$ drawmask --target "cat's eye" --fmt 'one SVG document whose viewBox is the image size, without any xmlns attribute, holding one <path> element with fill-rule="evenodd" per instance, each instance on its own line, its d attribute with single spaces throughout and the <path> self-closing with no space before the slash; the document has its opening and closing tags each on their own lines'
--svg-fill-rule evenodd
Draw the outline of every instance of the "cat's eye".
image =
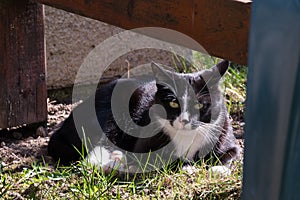
<svg viewBox="0 0 300 200">
<path fill-rule="evenodd" d="M 196 103 L 198 104 L 195 104 L 194 108 L 197 109 L 202 109 L 204 105 L 200 103 Z"/>
<path fill-rule="evenodd" d="M 179 106 L 179 104 L 175 102 L 171 102 L 173 101 L 169 102 L 170 107 L 174 108 L 178 108 Z"/>
</svg>

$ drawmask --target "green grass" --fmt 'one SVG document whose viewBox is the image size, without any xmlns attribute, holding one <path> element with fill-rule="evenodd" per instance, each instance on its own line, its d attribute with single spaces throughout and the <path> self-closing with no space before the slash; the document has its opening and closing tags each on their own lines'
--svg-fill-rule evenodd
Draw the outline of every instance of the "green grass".
<svg viewBox="0 0 300 200">
<path fill-rule="evenodd" d="M 0 161 L 0 199 L 239 199 L 241 194 L 242 172 L 243 165 L 241 158 L 233 163 L 231 167 L 232 171 L 231 175 L 227 176 L 213 176 L 207 168 L 207 164 L 195 165 L 195 169 L 192 174 L 181 169 L 176 172 L 167 169 L 159 170 L 154 174 L 137 177 L 126 181 L 117 179 L 113 176 L 105 175 L 95 167 L 90 165 L 84 161 L 78 162 L 71 166 L 67 167 L 57 167 L 49 166 L 45 163 L 33 163 L 30 168 L 24 168 L 20 170 L 15 170 L 2 166 Z M 227 74 L 224 78 L 222 86 L 230 114 L 233 116 L 238 114 L 243 116 L 243 112 L 245 97 L 245 87 L 247 72 L 247 68 L 242 67 L 238 68 L 229 68 Z M 191 70 L 197 70 L 210 67 L 218 62 L 219 59 L 197 53 L 193 53 L 196 61 L 196 66 Z M 189 69 L 185 66 L 184 71 Z"/>
<path fill-rule="evenodd" d="M 247 67 L 235 68 L 230 67 L 227 71 L 227 73 L 224 77 L 223 85 L 222 86 L 224 93 L 226 97 L 226 100 L 228 111 L 232 116 L 235 115 L 236 119 L 238 119 L 243 118 L 244 114 L 244 110 L 246 97 L 246 89 L 247 71 Z"/>
<path fill-rule="evenodd" d="M 44 164 L 33 164 L 30 170 L 26 168 L 17 173 L 2 172 L 0 182 L 0 199 L 11 199 L 21 197 L 28 199 L 235 199 L 239 197 L 241 189 L 242 170 L 242 166 L 240 162 L 235 162 L 232 167 L 233 173 L 229 176 L 225 177 L 219 176 L 212 176 L 204 163 L 196 166 L 193 175 L 186 171 L 180 170 L 176 173 L 169 170 L 161 170 L 155 173 L 140 179 L 135 178 L 129 181 L 121 181 L 111 176 L 106 176 L 99 170 L 85 162 L 78 162 L 72 166 L 66 167 L 51 168 Z"/>
</svg>

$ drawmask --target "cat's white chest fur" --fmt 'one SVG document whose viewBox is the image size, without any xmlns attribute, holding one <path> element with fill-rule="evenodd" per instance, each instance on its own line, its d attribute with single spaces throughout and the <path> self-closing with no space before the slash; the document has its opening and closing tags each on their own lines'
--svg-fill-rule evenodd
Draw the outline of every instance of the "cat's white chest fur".
<svg viewBox="0 0 300 200">
<path fill-rule="evenodd" d="M 163 124 L 163 128 L 165 133 L 171 137 L 171 140 L 175 147 L 175 155 L 178 157 L 189 160 L 193 160 L 194 157 L 197 152 L 204 155 L 208 153 L 212 148 L 215 143 L 218 139 L 218 136 L 210 134 L 201 129 L 201 128 L 193 130 L 189 129 L 179 129 L 175 128 L 171 125 L 169 121 L 163 119 L 159 119 L 160 123 Z M 177 128 L 176 121 L 176 119 L 174 123 Z"/>
<path fill-rule="evenodd" d="M 186 159 L 192 160 L 196 152 L 198 151 L 199 147 L 203 141 L 204 139 L 201 135 L 196 132 L 198 131 L 181 130 L 177 130 L 172 139 L 173 144 L 174 142 L 175 148 L 175 152 L 177 157 L 188 158 Z"/>
</svg>

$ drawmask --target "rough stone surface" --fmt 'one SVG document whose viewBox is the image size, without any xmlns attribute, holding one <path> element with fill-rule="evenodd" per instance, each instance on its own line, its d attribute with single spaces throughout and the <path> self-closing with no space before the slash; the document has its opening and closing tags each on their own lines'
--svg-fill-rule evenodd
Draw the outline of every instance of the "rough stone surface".
<svg viewBox="0 0 300 200">
<path fill-rule="evenodd" d="M 60 88 L 72 85 L 78 69 L 86 56 L 95 46 L 110 36 L 117 33 L 122 30 L 106 24 L 57 9 L 51 7 L 45 6 L 45 29 L 47 57 L 47 82 L 48 88 Z"/>
<path fill-rule="evenodd" d="M 79 68 L 89 53 L 103 41 L 112 36 L 123 31 L 123 30 L 114 26 L 110 25 L 61 10 L 46 6 L 45 7 L 45 29 L 47 57 L 47 83 L 48 89 L 62 88 L 72 86 Z M 153 61 L 169 65 L 173 62 L 171 53 L 153 49 L 142 49 L 144 50 L 133 51 L 120 57 L 110 65 L 104 76 L 110 78 L 119 75 L 127 74 L 128 66 L 133 67 Z M 88 84 L 88 80 L 93 80 L 93 79 L 88 72 L 85 77 L 81 80 L 82 84 Z M 107 49 L 105 53 L 104 59 L 112 57 L 114 53 Z M 93 73 L 94 78 L 99 76 L 99 74 Z M 132 41 L 128 41 L 130 44 Z"/>
</svg>

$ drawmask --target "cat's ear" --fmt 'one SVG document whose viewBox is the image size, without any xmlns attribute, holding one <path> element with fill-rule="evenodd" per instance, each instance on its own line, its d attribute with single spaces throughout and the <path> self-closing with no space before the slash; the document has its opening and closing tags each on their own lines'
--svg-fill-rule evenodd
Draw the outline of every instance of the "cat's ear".
<svg viewBox="0 0 300 200">
<path fill-rule="evenodd" d="M 218 64 L 213 67 L 217 70 L 218 70 L 218 71 L 221 76 L 222 77 L 226 72 L 229 66 L 229 61 L 225 60 L 222 61 L 218 63 Z"/>
<path fill-rule="evenodd" d="M 174 79 L 174 73 L 171 72 L 163 68 L 160 64 L 153 62 L 151 64 L 152 71 L 154 75 L 156 82 L 158 83 L 165 82 L 163 83 L 169 82 L 169 81 Z"/>
<path fill-rule="evenodd" d="M 211 68 L 204 71 L 200 72 L 200 76 L 204 79 L 206 83 L 215 84 L 219 82 L 224 74 L 225 74 L 227 70 L 229 65 L 229 61 L 225 60 L 223 60 Z"/>
</svg>

